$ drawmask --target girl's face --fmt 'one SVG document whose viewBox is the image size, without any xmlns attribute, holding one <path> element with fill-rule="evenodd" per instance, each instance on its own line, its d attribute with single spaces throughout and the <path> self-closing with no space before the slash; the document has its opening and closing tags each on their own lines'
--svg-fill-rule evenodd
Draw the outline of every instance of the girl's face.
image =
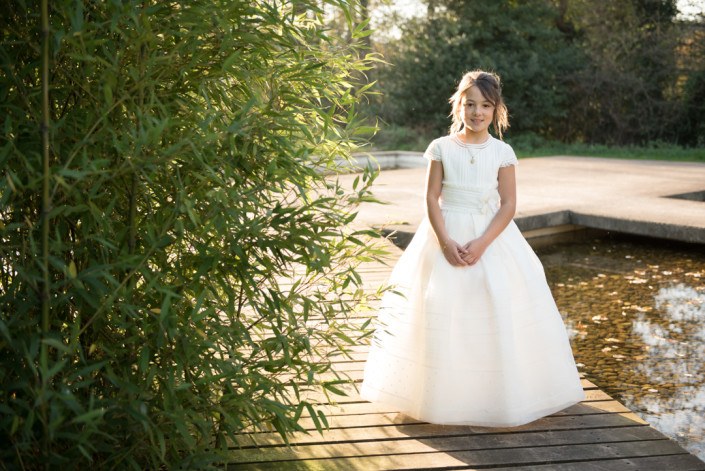
<svg viewBox="0 0 705 471">
<path fill-rule="evenodd" d="M 488 133 L 488 129 L 494 117 L 495 106 L 483 96 L 481 92 L 477 86 L 473 86 L 466 91 L 461 100 L 459 113 L 467 133 L 483 135 Z"/>
</svg>

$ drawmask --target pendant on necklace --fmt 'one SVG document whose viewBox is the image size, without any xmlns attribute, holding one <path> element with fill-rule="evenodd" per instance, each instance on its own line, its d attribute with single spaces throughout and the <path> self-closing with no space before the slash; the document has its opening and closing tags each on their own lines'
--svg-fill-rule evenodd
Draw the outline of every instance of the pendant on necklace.
<svg viewBox="0 0 705 471">
<path fill-rule="evenodd" d="M 475 163 L 475 156 L 474 154 L 470 154 L 471 156 L 471 158 L 470 163 L 473 164 Z"/>
</svg>

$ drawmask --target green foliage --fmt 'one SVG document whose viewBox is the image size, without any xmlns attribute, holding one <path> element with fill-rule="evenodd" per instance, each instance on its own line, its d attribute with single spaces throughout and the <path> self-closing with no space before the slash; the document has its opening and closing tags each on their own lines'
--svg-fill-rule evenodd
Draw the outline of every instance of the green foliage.
<svg viewBox="0 0 705 471">
<path fill-rule="evenodd" d="M 587 58 L 585 66 L 575 78 L 572 105 L 568 118 L 572 140 L 591 143 L 602 143 L 615 145 L 642 144 L 651 141 L 676 141 L 679 116 L 679 100 L 676 86 L 679 72 L 676 62 L 677 31 L 674 22 L 677 11 L 674 0 L 632 0 L 628 2 L 609 0 L 603 9 L 595 9 L 593 2 L 573 1 L 567 17 L 577 32 L 578 41 Z"/>
<path fill-rule="evenodd" d="M 558 156 L 564 155 L 577 156 L 586 156 L 631 159 L 670 160 L 700 162 L 705 162 L 705 147 L 687 147 L 662 141 L 654 141 L 641 146 L 632 145 L 628 146 L 611 146 L 602 144 L 568 143 L 547 139 L 537 134 L 529 133 L 514 134 L 506 140 L 511 144 L 519 157 Z M 404 150 L 423 152 L 435 136 L 431 134 L 420 134 L 411 129 L 397 126 L 384 127 L 374 136 L 373 143 L 374 148 L 381 151 Z"/>
<path fill-rule="evenodd" d="M 343 44 L 326 35 L 319 1 L 263 2 L 228 0 L 85 2 L 57 0 L 50 7 L 49 83 L 41 81 L 40 10 L 37 2 L 14 2 L 4 7 L 0 65 L 4 79 L 0 83 L 0 169 L 0 443 L 0 460 L 8 467 L 110 469 L 206 468 L 217 462 L 240 431 L 275 430 L 284 436 L 301 428 L 296 424 L 302 413 L 318 414 L 311 390 L 335 395 L 342 379 L 330 378 L 330 361 L 369 334 L 367 325 L 347 320 L 369 301 L 357 270 L 358 264 L 381 254 L 369 240 L 377 234 L 351 229 L 357 203 L 373 199 L 368 191 L 375 173 L 365 170 L 353 189 L 342 188 L 334 177 L 340 156 L 347 160 L 366 133 L 354 109 L 363 92 L 352 78 L 367 70 L 371 59 L 359 56 L 359 40 L 365 28 L 351 28 L 351 39 Z M 40 122 L 42 105 L 49 106 L 50 168 L 42 169 Z M 42 270 L 42 230 L 47 229 L 49 271 Z M 326 7 L 349 11 L 348 2 L 329 0 Z M 49 326 L 40 325 L 42 303 L 49 307 Z M 48 198 L 42 196 L 42 179 L 50 181 Z M 48 84 L 48 101 L 40 92 Z"/>
<path fill-rule="evenodd" d="M 396 125 L 382 126 L 372 139 L 372 145 L 375 150 L 402 150 L 421 151 L 425 150 L 431 140 L 438 136 L 430 133 L 420 133 L 413 129 Z"/>
<path fill-rule="evenodd" d="M 380 71 L 380 85 L 385 94 L 379 109 L 383 117 L 393 123 L 441 133 L 446 133 L 450 123 L 448 117 L 450 109 L 448 101 L 463 73 L 478 68 L 495 71 L 502 77 L 504 95 L 510 110 L 511 132 L 525 132 L 548 133 L 566 113 L 568 88 L 565 77 L 578 67 L 581 53 L 553 26 L 556 14 L 548 2 L 522 2 L 502 0 L 490 2 L 433 2 L 444 6 L 438 7 L 435 14 L 413 20 L 404 27 L 402 37 L 389 47 L 389 53 L 386 58 L 393 66 Z"/>
<path fill-rule="evenodd" d="M 700 107 L 698 77 L 704 65 L 702 19 L 686 21 L 677 19 L 677 2 L 673 0 L 603 0 L 596 9 L 595 2 L 587 0 L 501 0 L 495 1 L 425 0 L 429 13 L 400 25 L 401 37 L 378 46 L 390 64 L 375 71 L 383 95 L 373 103 L 372 110 L 392 126 L 410 127 L 419 133 L 432 135 L 445 134 L 450 124 L 448 100 L 464 71 L 480 68 L 500 73 L 510 116 L 509 136 L 535 136 L 545 140 L 617 146 L 644 146 L 653 141 L 698 145 L 698 129 L 705 115 Z"/>
<path fill-rule="evenodd" d="M 684 97 L 684 113 L 682 125 L 679 129 L 681 138 L 684 143 L 696 147 L 705 148 L 705 67 L 703 69 L 691 75 L 686 83 Z"/>
<path fill-rule="evenodd" d="M 602 144 L 568 143 L 546 140 L 537 135 L 523 134 L 525 135 L 514 136 L 508 140 L 520 157 L 557 156 L 585 156 L 640 160 L 638 159 L 680 161 L 705 162 L 705 148 L 684 147 L 676 144 L 660 141 L 654 141 L 642 146 L 631 145 L 627 146 L 611 146 Z"/>
</svg>

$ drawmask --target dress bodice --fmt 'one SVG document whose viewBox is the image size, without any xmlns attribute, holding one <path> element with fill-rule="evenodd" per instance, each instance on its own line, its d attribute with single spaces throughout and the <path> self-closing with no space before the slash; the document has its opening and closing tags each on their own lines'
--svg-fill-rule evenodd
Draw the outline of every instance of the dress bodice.
<svg viewBox="0 0 705 471">
<path fill-rule="evenodd" d="M 443 185 L 441 197 L 441 207 L 445 210 L 454 210 L 484 214 L 496 212 L 500 204 L 498 190 L 498 172 L 501 167 L 517 164 L 517 159 L 511 146 L 491 136 L 482 144 L 465 144 L 455 134 L 434 140 L 429 146 L 424 155 L 427 159 L 440 161 L 443 166 Z"/>
</svg>

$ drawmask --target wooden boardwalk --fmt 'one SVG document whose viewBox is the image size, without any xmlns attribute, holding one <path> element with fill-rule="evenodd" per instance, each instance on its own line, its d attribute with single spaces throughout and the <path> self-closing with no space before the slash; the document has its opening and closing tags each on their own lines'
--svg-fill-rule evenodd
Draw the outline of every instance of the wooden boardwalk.
<svg viewBox="0 0 705 471">
<path fill-rule="evenodd" d="M 322 435 L 317 433 L 311 420 L 304 418 L 301 424 L 311 433 L 296 433 L 288 447 L 276 433 L 257 433 L 250 436 L 256 444 L 233 449 L 228 470 L 416 470 L 435 469 L 454 470 L 469 469 L 518 470 L 578 470 L 705 471 L 705 463 L 656 430 L 590 382 L 582 379 L 587 399 L 573 407 L 523 426 L 510 428 L 489 428 L 465 426 L 440 426 L 417 421 L 388 408 L 361 400 L 352 384 L 348 389 L 349 396 L 337 399 L 339 403 L 323 405 L 331 428 Z M 357 384 L 361 381 L 367 347 L 359 346 L 350 360 L 343 360 L 336 364 L 337 370 L 348 374 Z M 377 286 L 387 280 L 391 267 L 375 263 L 362 269 L 363 279 L 370 286 Z"/>
</svg>

